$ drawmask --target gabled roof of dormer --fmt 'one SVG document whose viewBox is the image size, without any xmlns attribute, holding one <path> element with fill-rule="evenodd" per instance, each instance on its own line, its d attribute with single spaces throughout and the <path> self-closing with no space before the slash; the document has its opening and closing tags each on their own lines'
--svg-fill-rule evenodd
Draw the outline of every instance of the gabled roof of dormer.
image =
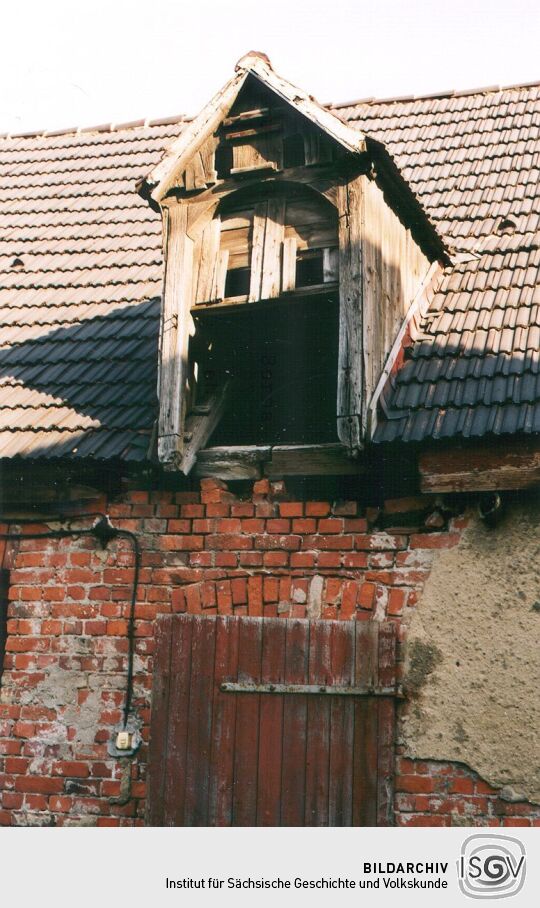
<svg viewBox="0 0 540 908">
<path fill-rule="evenodd" d="M 265 54 L 251 51 L 240 59 L 236 65 L 234 75 L 215 95 L 183 131 L 179 138 L 171 144 L 165 156 L 146 178 L 145 182 L 153 200 L 158 201 L 167 193 L 174 181 L 174 176 L 194 154 L 201 144 L 219 125 L 229 112 L 249 77 L 251 75 L 313 124 L 318 127 L 347 151 L 358 154 L 366 151 L 365 139 L 361 132 L 348 126 L 335 115 L 323 107 L 311 96 L 277 74 Z"/>
<path fill-rule="evenodd" d="M 158 204 L 174 186 L 177 176 L 205 142 L 218 128 L 225 119 L 249 80 L 253 78 L 350 154 L 367 157 L 392 207 L 421 238 L 420 243 L 429 251 L 430 257 L 449 263 L 448 251 L 434 223 L 384 145 L 379 141 L 348 125 L 313 97 L 276 73 L 266 55 L 252 50 L 236 63 L 234 75 L 183 130 L 181 134 L 168 148 L 166 154 L 139 185 L 139 192 L 154 205 Z"/>
</svg>

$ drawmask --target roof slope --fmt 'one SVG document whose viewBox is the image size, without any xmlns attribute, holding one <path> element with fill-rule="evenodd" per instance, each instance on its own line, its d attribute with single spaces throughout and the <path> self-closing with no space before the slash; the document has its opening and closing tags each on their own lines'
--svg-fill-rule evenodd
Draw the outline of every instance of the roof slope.
<svg viewBox="0 0 540 908">
<path fill-rule="evenodd" d="M 161 284 L 161 218 L 136 194 L 135 185 L 162 156 L 165 147 L 181 128 L 177 121 L 164 125 L 136 126 L 98 131 L 0 140 L 0 456 L 56 457 L 69 455 L 145 459 L 156 407 L 157 338 Z"/>
<path fill-rule="evenodd" d="M 431 98 L 357 104 L 339 109 L 350 123 L 385 143 L 455 254 L 458 264 L 446 273 L 423 321 L 421 335 L 407 352 L 407 359 L 383 395 L 383 413 L 374 439 L 414 441 L 431 438 L 540 431 L 540 208 L 538 204 L 540 169 L 540 85 Z"/>
<path fill-rule="evenodd" d="M 0 457 L 81 457 L 145 459 L 156 412 L 157 345 L 161 280 L 161 218 L 135 192 L 135 187 L 161 159 L 167 146 L 182 132 L 179 120 L 159 125 L 135 125 L 77 133 L 0 139 Z M 383 398 L 388 418 L 380 421 L 376 441 L 540 430 L 540 288 L 540 212 L 536 203 L 540 170 L 540 86 L 447 97 L 351 105 L 337 110 L 353 126 L 385 144 L 449 245 L 469 256 L 446 274 L 424 321 L 421 336 Z M 497 231 L 503 217 L 516 222 L 512 232 Z"/>
</svg>

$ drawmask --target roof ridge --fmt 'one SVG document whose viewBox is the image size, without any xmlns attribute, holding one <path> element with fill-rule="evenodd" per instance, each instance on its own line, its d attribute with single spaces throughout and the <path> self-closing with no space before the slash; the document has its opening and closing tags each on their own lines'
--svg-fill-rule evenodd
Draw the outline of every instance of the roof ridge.
<svg viewBox="0 0 540 908">
<path fill-rule="evenodd" d="M 503 85 L 484 86 L 457 90 L 451 89 L 438 91 L 431 93 L 384 97 L 382 98 L 371 97 L 353 100 L 346 102 L 327 102 L 324 106 L 334 110 L 363 105 L 394 103 L 424 100 L 432 100 L 456 97 L 461 97 L 476 94 L 487 94 L 524 88 L 540 87 L 540 80 L 534 81 L 514 83 Z"/>
<path fill-rule="evenodd" d="M 487 94 L 523 88 L 540 87 L 540 80 L 524 82 L 512 83 L 500 86 L 496 85 L 468 88 L 459 90 L 453 89 L 442 90 L 430 93 L 382 97 L 369 97 L 340 102 L 322 102 L 321 107 L 331 110 L 338 110 L 363 105 L 400 103 L 423 100 L 433 100 L 456 97 L 461 97 L 476 94 Z M 190 122 L 195 117 L 185 114 L 171 116 L 152 119 L 146 118 L 118 123 L 113 122 L 82 127 L 76 126 L 54 130 L 35 130 L 19 132 L 8 132 L 0 134 L 0 139 L 25 138 L 42 138 L 93 133 L 111 133 L 131 129 L 165 126 L 183 122 Z"/>
<path fill-rule="evenodd" d="M 92 126 L 63 128 L 55 130 L 43 130 L 27 131 L 18 133 L 8 132 L 0 134 L 0 139 L 27 138 L 45 138 L 72 135 L 79 135 L 93 133 L 111 133 L 131 129 L 164 126 L 188 121 L 192 118 L 183 114 L 153 119 L 148 118 L 117 123 L 100 124 Z"/>
</svg>

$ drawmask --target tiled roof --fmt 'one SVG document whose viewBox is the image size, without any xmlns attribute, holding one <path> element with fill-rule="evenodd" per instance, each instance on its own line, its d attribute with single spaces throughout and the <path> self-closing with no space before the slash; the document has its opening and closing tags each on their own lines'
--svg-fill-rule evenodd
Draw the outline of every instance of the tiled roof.
<svg viewBox="0 0 540 908">
<path fill-rule="evenodd" d="M 136 184 L 147 175 L 182 128 L 181 117 L 158 124 L 131 124 L 63 134 L 0 138 L 0 457 L 80 457 L 146 459 L 156 410 L 157 339 L 161 280 L 161 218 L 136 193 Z M 540 167 L 540 86 L 417 99 L 340 105 L 338 114 L 386 145 L 459 261 L 443 278 L 407 360 L 383 395 L 385 417 L 380 420 L 376 440 L 419 440 L 423 438 L 540 430 L 539 324 L 540 208 L 535 203 Z M 501 228 L 503 218 L 514 222 Z"/>
<path fill-rule="evenodd" d="M 156 411 L 157 342 L 162 269 L 160 216 L 136 193 L 136 183 L 160 160 L 167 145 L 182 129 L 177 118 L 172 122 L 152 125 L 136 124 L 87 132 L 0 138 L 0 457 L 80 457 L 146 459 Z"/>
<path fill-rule="evenodd" d="M 472 437 L 495 433 L 540 432 L 540 217 L 539 194 L 540 162 L 540 85 L 430 97 L 339 106 L 339 114 L 385 144 L 455 255 L 456 265 L 445 273 L 421 327 L 421 335 L 407 351 L 407 359 L 383 393 L 381 417 L 375 441 L 419 441 L 426 438 Z"/>
</svg>

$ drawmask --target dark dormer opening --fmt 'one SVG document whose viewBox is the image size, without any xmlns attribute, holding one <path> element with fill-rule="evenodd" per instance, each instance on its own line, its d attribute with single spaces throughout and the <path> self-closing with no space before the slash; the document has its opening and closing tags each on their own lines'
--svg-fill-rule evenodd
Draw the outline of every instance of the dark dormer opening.
<svg viewBox="0 0 540 908">
<path fill-rule="evenodd" d="M 297 133 L 284 137 L 283 142 L 283 163 L 285 168 L 290 168 L 304 166 L 306 162 L 305 153 L 304 139 L 303 135 Z"/>
<path fill-rule="evenodd" d="M 324 279 L 323 260 L 323 249 L 314 249 L 298 253 L 296 261 L 296 289 L 323 284 Z"/>
<path fill-rule="evenodd" d="M 225 288 L 224 294 L 225 298 L 231 298 L 247 296 L 250 288 L 251 270 L 249 267 L 233 268 L 228 270 L 226 275 Z"/>
<path fill-rule="evenodd" d="M 215 154 L 215 167 L 218 179 L 227 179 L 230 175 L 231 168 L 233 167 L 233 149 L 231 145 L 220 143 L 217 148 Z"/>
</svg>

